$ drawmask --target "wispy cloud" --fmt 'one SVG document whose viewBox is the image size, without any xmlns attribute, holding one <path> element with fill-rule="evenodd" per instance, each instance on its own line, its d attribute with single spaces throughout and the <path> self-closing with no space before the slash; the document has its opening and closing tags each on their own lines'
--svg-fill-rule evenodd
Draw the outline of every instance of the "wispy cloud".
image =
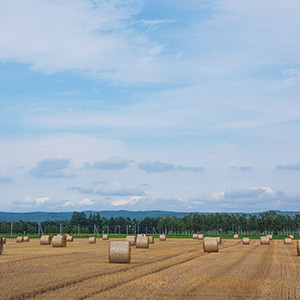
<svg viewBox="0 0 300 300">
<path fill-rule="evenodd" d="M 300 164 L 298 163 L 293 163 L 291 164 L 283 165 L 279 165 L 275 167 L 275 169 L 282 170 L 300 171 Z"/>
<path fill-rule="evenodd" d="M 254 169 L 253 167 L 247 166 L 242 166 L 238 167 L 232 166 L 231 169 L 235 169 L 241 171 L 250 171 Z"/>
<path fill-rule="evenodd" d="M 48 158 L 39 162 L 36 167 L 30 170 L 29 174 L 35 177 L 44 178 L 72 178 L 76 176 L 73 174 L 67 174 L 61 171 L 68 169 L 70 161 L 67 159 L 62 159 L 64 158 L 59 159 L 53 158 Z"/>
<path fill-rule="evenodd" d="M 99 189 L 88 188 L 78 187 L 73 187 L 69 188 L 69 190 L 73 190 L 79 192 L 77 193 L 86 194 L 96 195 L 107 196 L 140 196 L 144 194 L 144 191 L 140 188 L 139 187 L 131 188 L 124 187 L 121 183 L 115 182 L 111 182 L 113 183 L 103 183 Z"/>
<path fill-rule="evenodd" d="M 93 164 L 87 163 L 84 164 L 84 167 L 87 168 L 92 168 L 104 170 L 119 170 L 128 168 L 130 165 L 134 163 L 134 161 L 129 159 L 118 157 L 112 157 L 105 160 L 99 161 L 94 162 Z"/>
<path fill-rule="evenodd" d="M 180 165 L 176 165 L 174 164 L 157 161 L 144 161 L 137 164 L 138 168 L 149 173 L 156 172 L 161 172 L 180 171 L 186 171 L 201 172 L 205 171 L 203 167 L 188 167 Z"/>
<path fill-rule="evenodd" d="M 0 176 L 0 184 L 2 184 L 9 183 L 13 181 L 12 177 L 6 176 Z"/>
</svg>

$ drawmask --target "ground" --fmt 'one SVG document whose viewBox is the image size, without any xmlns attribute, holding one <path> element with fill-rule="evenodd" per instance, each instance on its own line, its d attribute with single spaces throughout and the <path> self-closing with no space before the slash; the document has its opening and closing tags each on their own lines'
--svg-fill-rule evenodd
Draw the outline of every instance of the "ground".
<svg viewBox="0 0 300 300">
<path fill-rule="evenodd" d="M 88 239 L 76 239 L 65 248 L 54 248 L 50 246 L 41 246 L 38 239 L 31 239 L 29 243 L 16 244 L 15 239 L 8 239 L 0 259 L 0 281 L 1 299 L 136 299 L 223 299 L 300 299 L 300 267 L 300 256 L 297 256 L 296 241 L 291 245 L 284 245 L 283 240 L 273 240 L 270 245 L 260 245 L 259 240 L 252 240 L 250 245 L 243 245 L 237 240 L 224 240 L 217 253 L 203 253 L 203 241 L 188 239 L 168 239 L 164 243 L 155 238 L 155 244 L 151 245 L 149 249 L 138 249 L 132 247 L 131 264 L 112 264 L 108 262 L 108 254 L 109 242 L 98 239 L 96 244 L 88 244 Z"/>
</svg>

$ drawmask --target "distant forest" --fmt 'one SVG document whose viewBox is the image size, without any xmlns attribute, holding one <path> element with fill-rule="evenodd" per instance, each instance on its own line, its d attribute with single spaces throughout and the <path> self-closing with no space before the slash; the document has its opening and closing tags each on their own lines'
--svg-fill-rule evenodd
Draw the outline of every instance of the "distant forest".
<svg viewBox="0 0 300 300">
<path fill-rule="evenodd" d="M 294 216 L 277 214 L 275 211 L 270 211 L 255 215 L 218 213 L 212 214 L 205 214 L 191 213 L 182 217 L 171 216 L 164 217 L 147 217 L 142 220 L 137 220 L 134 218 L 113 217 L 109 218 L 103 217 L 98 213 L 87 216 L 84 212 L 74 212 L 70 220 L 60 221 L 45 221 L 40 223 L 34 222 L 25 222 L 21 220 L 17 222 L 0 222 L 0 233 L 10 233 L 12 224 L 12 233 L 31 234 L 37 233 L 39 225 L 42 229 L 44 234 L 55 234 L 59 232 L 73 234 L 80 232 L 80 234 L 107 233 L 133 234 L 142 233 L 190 234 L 194 233 L 215 234 L 232 234 L 236 233 L 243 234 L 262 234 L 271 233 L 276 235 L 293 234 L 299 235 L 300 227 L 300 214 L 295 214 Z"/>
</svg>

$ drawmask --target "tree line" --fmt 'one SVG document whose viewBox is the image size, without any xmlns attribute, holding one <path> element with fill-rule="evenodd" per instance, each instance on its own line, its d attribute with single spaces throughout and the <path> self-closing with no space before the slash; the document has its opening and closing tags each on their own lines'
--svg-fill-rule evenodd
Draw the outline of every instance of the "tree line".
<svg viewBox="0 0 300 300">
<path fill-rule="evenodd" d="M 84 212 L 74 212 L 70 220 L 57 221 L 50 220 L 39 223 L 35 222 L 23 222 L 22 220 L 12 223 L 4 221 L 0 223 L 0 233 L 9 234 L 12 226 L 12 233 L 31 234 L 37 233 L 39 226 L 45 234 L 67 233 L 72 234 L 78 233 L 82 234 L 103 233 L 131 234 L 144 233 L 188 234 L 198 233 L 211 234 L 262 234 L 271 233 L 277 235 L 294 234 L 298 234 L 300 230 L 300 214 L 295 214 L 294 216 L 277 214 L 274 210 L 262 213 L 250 215 L 246 214 L 230 214 L 226 213 L 204 214 L 194 213 L 181 217 L 171 216 L 154 218 L 149 216 L 142 220 L 121 217 L 111 218 L 102 217 L 99 213 L 86 215 Z"/>
</svg>

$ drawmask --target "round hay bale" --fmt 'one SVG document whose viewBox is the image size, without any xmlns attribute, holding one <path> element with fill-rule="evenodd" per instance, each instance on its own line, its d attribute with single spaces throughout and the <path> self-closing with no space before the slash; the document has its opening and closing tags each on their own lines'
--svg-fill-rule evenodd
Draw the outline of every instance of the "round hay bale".
<svg viewBox="0 0 300 300">
<path fill-rule="evenodd" d="M 198 240 L 203 240 L 204 239 L 204 235 L 202 234 L 198 234 Z"/>
<path fill-rule="evenodd" d="M 6 244 L 6 238 L 4 237 L 2 237 L 3 243 L 3 245 Z"/>
<path fill-rule="evenodd" d="M 149 237 L 139 236 L 137 236 L 136 243 L 136 248 L 149 248 Z"/>
<path fill-rule="evenodd" d="M 250 243 L 250 238 L 244 237 L 246 238 L 242 238 L 242 244 L 245 245 L 249 245 Z"/>
<path fill-rule="evenodd" d="M 293 235 L 292 235 L 288 235 L 287 238 L 291 238 L 293 241 L 294 237 Z"/>
<path fill-rule="evenodd" d="M 40 245 L 51 245 L 51 240 L 52 240 L 51 236 L 47 235 L 43 235 L 45 236 L 41 236 L 40 241 Z"/>
<path fill-rule="evenodd" d="M 291 244 L 292 244 L 293 240 L 290 238 L 285 238 L 284 240 L 284 244 L 288 244 L 286 245 Z"/>
<path fill-rule="evenodd" d="M 103 235 L 102 239 L 105 240 L 109 240 L 109 234 L 103 234 Z"/>
<path fill-rule="evenodd" d="M 66 241 L 69 242 L 73 242 L 73 236 L 66 235 Z"/>
<path fill-rule="evenodd" d="M 109 262 L 112 263 L 130 263 L 131 257 L 131 247 L 129 242 L 127 241 L 112 241 L 110 242 L 109 253 Z"/>
<path fill-rule="evenodd" d="M 216 237 L 218 244 L 222 244 L 222 240 L 221 237 Z"/>
<path fill-rule="evenodd" d="M 149 238 L 149 244 L 154 244 L 154 237 L 152 236 L 147 237 Z"/>
<path fill-rule="evenodd" d="M 62 235 L 56 235 L 58 236 L 54 236 L 52 240 L 52 247 L 66 247 L 67 243 L 66 240 L 67 236 L 66 235 L 60 236 Z"/>
<path fill-rule="evenodd" d="M 166 241 L 166 236 L 163 234 L 159 236 L 159 240 L 162 241 Z"/>
<path fill-rule="evenodd" d="M 240 239 L 240 235 L 239 234 L 235 234 L 234 237 L 234 239 Z"/>
<path fill-rule="evenodd" d="M 272 235 L 267 235 L 267 236 L 271 242 L 272 239 Z"/>
<path fill-rule="evenodd" d="M 2 254 L 3 250 L 3 239 L 4 238 L 0 237 L 0 256 Z"/>
<path fill-rule="evenodd" d="M 270 240 L 268 236 L 262 236 L 260 239 L 260 244 L 263 245 L 270 245 Z"/>
<path fill-rule="evenodd" d="M 297 240 L 297 253 L 299 257 L 300 255 L 300 240 Z"/>
<path fill-rule="evenodd" d="M 89 237 L 89 244 L 96 244 L 96 237 Z"/>
<path fill-rule="evenodd" d="M 128 241 L 129 242 L 131 246 L 135 246 L 136 245 L 136 241 L 137 237 L 135 236 L 128 236 L 126 237 L 126 241 Z"/>
<path fill-rule="evenodd" d="M 16 243 L 22 243 L 23 241 L 23 236 L 18 236 L 16 240 Z"/>
<path fill-rule="evenodd" d="M 31 239 L 27 236 L 24 236 L 23 238 L 23 242 L 29 242 L 30 240 Z"/>
<path fill-rule="evenodd" d="M 192 238 L 194 239 L 198 239 L 198 234 L 193 234 Z"/>
<path fill-rule="evenodd" d="M 218 252 L 218 244 L 219 246 L 217 239 L 218 238 L 205 237 L 207 238 L 204 238 L 203 244 L 203 248 L 204 252 L 209 252 L 207 253 L 214 252 Z"/>
</svg>

